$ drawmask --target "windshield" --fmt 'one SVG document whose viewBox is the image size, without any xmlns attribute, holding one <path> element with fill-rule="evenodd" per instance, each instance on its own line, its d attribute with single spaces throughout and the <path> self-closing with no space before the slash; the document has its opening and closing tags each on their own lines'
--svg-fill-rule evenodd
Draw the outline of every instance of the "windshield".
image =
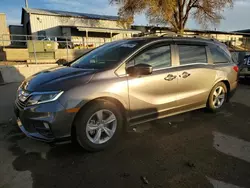
<svg viewBox="0 0 250 188">
<path fill-rule="evenodd" d="M 142 41 L 132 41 L 124 40 L 122 41 L 118 41 L 106 44 L 93 50 L 75 61 L 71 66 L 76 68 L 93 69 L 99 69 L 97 70 L 103 69 L 110 68 L 116 65 L 123 60 L 141 46 Z"/>
</svg>

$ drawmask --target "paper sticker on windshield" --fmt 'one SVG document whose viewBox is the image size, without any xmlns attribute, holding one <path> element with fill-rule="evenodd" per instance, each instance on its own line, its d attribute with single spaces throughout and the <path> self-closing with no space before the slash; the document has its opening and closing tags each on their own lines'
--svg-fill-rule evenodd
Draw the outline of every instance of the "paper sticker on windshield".
<svg viewBox="0 0 250 188">
<path fill-rule="evenodd" d="M 121 45 L 122 47 L 133 48 L 138 44 L 135 43 L 133 44 L 123 44 Z"/>
</svg>

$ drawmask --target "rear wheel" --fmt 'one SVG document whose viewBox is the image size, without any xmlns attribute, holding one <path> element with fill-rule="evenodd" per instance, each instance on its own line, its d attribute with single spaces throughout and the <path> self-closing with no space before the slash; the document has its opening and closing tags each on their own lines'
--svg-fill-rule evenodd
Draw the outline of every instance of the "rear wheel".
<svg viewBox="0 0 250 188">
<path fill-rule="evenodd" d="M 76 132 L 77 140 L 82 147 L 87 150 L 92 151 L 99 151 L 104 149 L 113 144 L 118 137 L 122 131 L 123 123 L 123 118 L 119 110 L 116 105 L 108 101 L 103 100 L 99 100 L 87 106 L 89 107 L 82 111 L 81 111 L 79 115 L 76 124 Z"/>
<path fill-rule="evenodd" d="M 216 111 L 220 109 L 223 105 L 225 102 L 227 98 L 227 91 L 228 93 L 226 85 L 222 82 L 221 82 L 217 84 L 216 84 L 211 91 L 208 99 L 207 106 L 208 109 L 215 112 Z"/>
</svg>

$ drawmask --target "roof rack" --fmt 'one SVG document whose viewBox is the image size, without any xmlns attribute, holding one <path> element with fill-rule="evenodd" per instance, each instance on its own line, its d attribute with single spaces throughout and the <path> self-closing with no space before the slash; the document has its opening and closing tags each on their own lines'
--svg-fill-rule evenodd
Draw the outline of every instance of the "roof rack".
<svg viewBox="0 0 250 188">
<path fill-rule="evenodd" d="M 181 35 L 177 34 L 163 34 L 158 37 L 166 37 L 164 36 L 169 37 L 183 37 Z"/>
<path fill-rule="evenodd" d="M 183 37 L 192 38 L 205 39 L 213 41 L 218 41 L 218 40 L 213 38 L 201 36 L 199 35 L 184 35 L 184 36 L 180 34 L 171 35 L 167 34 L 164 34 L 159 37 L 166 37 L 164 36 L 169 37 Z"/>
<path fill-rule="evenodd" d="M 215 41 L 219 41 L 217 39 L 203 36 L 198 35 L 194 35 L 193 38 L 207 39 L 208 40 Z"/>
</svg>

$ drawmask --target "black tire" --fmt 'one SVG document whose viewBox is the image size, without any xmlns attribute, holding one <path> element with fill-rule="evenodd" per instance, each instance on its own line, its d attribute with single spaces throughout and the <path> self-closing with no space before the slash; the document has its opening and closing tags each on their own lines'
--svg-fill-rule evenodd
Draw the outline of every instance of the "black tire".
<svg viewBox="0 0 250 188">
<path fill-rule="evenodd" d="M 224 104 L 227 100 L 228 93 L 226 85 L 222 82 L 220 82 L 216 84 L 212 89 L 209 96 L 207 103 L 207 109 L 212 112 L 215 112 L 221 109 Z M 219 108 L 216 108 L 213 102 L 214 96 L 215 95 L 213 95 L 215 91 L 218 87 L 222 87 L 224 89 L 225 93 L 225 98 L 222 104 Z"/>
<path fill-rule="evenodd" d="M 76 137 L 78 142 L 85 150 L 92 151 L 101 151 L 114 144 L 117 139 L 121 134 L 123 130 L 123 118 L 122 114 L 117 106 L 113 103 L 109 101 L 103 100 L 98 100 L 89 104 L 87 108 L 82 109 L 79 113 L 77 117 L 76 124 Z M 87 123 L 90 118 L 94 114 L 98 111 L 103 109 L 111 111 L 114 115 L 115 115 L 117 124 L 116 125 L 116 129 L 112 137 L 106 142 L 102 144 L 96 144 L 90 141 L 87 135 L 86 130 Z"/>
</svg>

